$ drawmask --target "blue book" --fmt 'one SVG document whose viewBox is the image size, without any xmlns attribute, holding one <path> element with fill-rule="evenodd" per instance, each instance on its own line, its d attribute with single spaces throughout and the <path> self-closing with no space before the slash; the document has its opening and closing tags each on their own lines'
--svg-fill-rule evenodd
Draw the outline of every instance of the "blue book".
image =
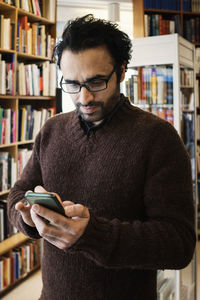
<svg viewBox="0 0 200 300">
<path fill-rule="evenodd" d="M 191 11 L 191 0 L 183 0 L 183 11 Z"/>
<path fill-rule="evenodd" d="M 155 0 L 155 7 L 156 9 L 160 9 L 161 7 L 161 5 L 160 0 Z"/>
<path fill-rule="evenodd" d="M 148 0 L 144 0 L 144 9 L 148 8 Z"/>
</svg>

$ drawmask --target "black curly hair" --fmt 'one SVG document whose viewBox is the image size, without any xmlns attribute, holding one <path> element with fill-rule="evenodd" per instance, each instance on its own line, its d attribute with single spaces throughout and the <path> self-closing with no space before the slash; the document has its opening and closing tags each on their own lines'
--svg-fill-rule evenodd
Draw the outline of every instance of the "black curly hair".
<svg viewBox="0 0 200 300">
<path fill-rule="evenodd" d="M 54 56 L 56 59 L 58 65 L 60 69 L 60 63 L 63 51 L 67 48 L 73 52 L 77 52 L 91 48 L 94 48 L 102 45 L 106 46 L 109 52 L 115 63 L 118 82 L 121 76 L 121 67 L 124 63 L 126 69 L 129 62 L 131 58 L 132 44 L 130 39 L 127 34 L 121 31 L 117 27 L 118 25 L 102 19 L 96 19 L 91 13 L 83 17 L 77 18 L 75 20 L 71 20 L 67 23 L 62 36 L 62 40 L 58 42 L 54 49 Z"/>
</svg>

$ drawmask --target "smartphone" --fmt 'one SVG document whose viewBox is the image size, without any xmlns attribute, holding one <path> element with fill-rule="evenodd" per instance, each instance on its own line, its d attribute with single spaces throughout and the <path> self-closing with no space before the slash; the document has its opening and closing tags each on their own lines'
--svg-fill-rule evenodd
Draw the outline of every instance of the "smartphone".
<svg viewBox="0 0 200 300">
<path fill-rule="evenodd" d="M 43 206 L 56 212 L 62 214 L 60 215 L 66 216 L 62 202 L 58 194 L 54 193 L 44 193 L 30 192 L 26 192 L 25 197 L 28 202 L 31 206 L 34 204 L 38 204 Z"/>
</svg>

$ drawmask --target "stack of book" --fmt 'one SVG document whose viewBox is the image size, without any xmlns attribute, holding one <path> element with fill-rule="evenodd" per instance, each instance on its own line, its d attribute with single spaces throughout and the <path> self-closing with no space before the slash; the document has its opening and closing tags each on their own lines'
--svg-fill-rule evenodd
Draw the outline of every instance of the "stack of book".
<svg viewBox="0 0 200 300">
<path fill-rule="evenodd" d="M 35 109 L 30 105 L 24 105 L 19 108 L 18 115 L 18 141 L 23 142 L 23 141 L 35 139 L 36 136 L 40 129 L 44 124 L 48 118 L 52 117 L 55 113 L 55 108 L 47 108 Z"/>
<path fill-rule="evenodd" d="M 29 12 L 41 17 L 44 17 L 52 21 L 53 23 L 55 20 L 55 15 L 56 5 L 56 1 L 54 0 L 43 1 L 41 0 L 28 0 L 30 1 L 24 0 L 15 0 L 15 3 L 16 7 L 21 8 Z"/>
<path fill-rule="evenodd" d="M 7 144 L 14 143 L 17 141 L 16 134 L 16 111 L 10 108 L 6 108 L 0 107 L 0 144 L 3 145 Z"/>
<path fill-rule="evenodd" d="M 42 96 L 55 96 L 56 94 L 56 65 L 55 63 L 51 63 L 47 61 L 40 64 L 30 64 L 18 63 L 17 72 L 17 81 L 18 83 L 17 87 L 17 91 L 19 95 Z"/>
<path fill-rule="evenodd" d="M 0 242 L 6 239 L 16 233 L 17 233 L 17 229 L 9 222 L 7 215 L 7 201 L 5 200 L 0 200 Z"/>
<path fill-rule="evenodd" d="M 164 104 L 173 105 L 173 70 L 171 66 L 165 65 L 167 66 L 149 67 L 145 67 L 139 68 L 138 75 L 132 75 L 129 79 L 125 81 L 126 89 L 126 95 L 131 97 L 131 101 L 135 104 L 157 104 L 161 105 Z"/>
<path fill-rule="evenodd" d="M 181 31 L 180 21 L 180 17 L 178 15 L 172 16 L 169 18 L 164 18 L 163 15 L 159 14 L 154 14 L 148 15 L 150 14 L 146 14 L 144 15 L 145 31 L 145 36 L 154 36 L 167 34 L 180 33 Z"/>
<path fill-rule="evenodd" d="M 13 23 L 11 23 L 11 19 L 10 18 L 6 18 L 4 15 L 0 15 L 0 48 L 7 49 L 14 49 L 14 33 L 15 27 Z"/>
<path fill-rule="evenodd" d="M 18 18 L 17 35 L 17 51 L 39 56 L 47 57 L 51 59 L 53 50 L 53 46 L 55 43 L 55 39 L 49 34 L 44 31 L 46 31 L 46 27 L 37 22 L 36 23 L 32 23 L 28 22 L 28 17 L 26 16 L 22 16 Z"/>
<path fill-rule="evenodd" d="M 39 265 L 40 261 L 40 243 L 39 241 L 31 240 L 22 245 L 22 246 L 12 249 L 12 252 L 4 256 L 0 257 L 0 291 L 2 291 L 21 278 L 25 277 L 30 272 Z"/>
<path fill-rule="evenodd" d="M 194 17 L 189 19 L 183 20 L 183 30 L 184 38 L 185 38 L 191 42 L 194 43 L 199 43 L 200 41 L 200 19 L 197 15 L 194 19 Z"/>
<path fill-rule="evenodd" d="M 14 55 L 11 54 L 8 60 L 9 61 L 7 61 L 2 58 L 2 54 L 0 54 L 0 94 L 7 94 L 14 95 Z"/>
<path fill-rule="evenodd" d="M 144 0 L 144 8 L 149 9 L 158 9 L 175 10 L 179 10 L 180 8 L 180 0 L 167 0 L 169 1 L 161 0 Z M 182 0 L 184 1 L 186 0 Z"/>
<path fill-rule="evenodd" d="M 5 151 L 1 151 L 0 154 L 0 191 L 6 191 L 10 189 L 14 184 L 16 180 L 16 175 L 17 175 L 16 171 L 17 169 L 17 165 L 13 157 L 10 153 Z"/>
</svg>

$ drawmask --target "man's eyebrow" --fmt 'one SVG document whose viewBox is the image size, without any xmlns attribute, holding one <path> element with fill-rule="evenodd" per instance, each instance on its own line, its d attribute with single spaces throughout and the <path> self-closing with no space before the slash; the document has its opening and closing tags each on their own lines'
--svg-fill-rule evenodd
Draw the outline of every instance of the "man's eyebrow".
<svg viewBox="0 0 200 300">
<path fill-rule="evenodd" d="M 96 75 L 95 76 L 86 78 L 86 82 L 89 81 L 97 79 L 101 79 L 106 78 L 106 75 L 98 74 Z"/>
<path fill-rule="evenodd" d="M 98 74 L 96 75 L 91 77 L 85 78 L 87 79 L 83 82 L 86 82 L 97 79 L 102 79 L 106 78 L 106 75 Z M 66 79 L 63 78 L 66 83 L 75 83 L 79 84 L 80 82 L 78 80 L 74 80 Z"/>
<path fill-rule="evenodd" d="M 80 82 L 76 80 L 65 79 L 63 78 L 65 83 L 75 83 L 79 84 Z"/>
</svg>

